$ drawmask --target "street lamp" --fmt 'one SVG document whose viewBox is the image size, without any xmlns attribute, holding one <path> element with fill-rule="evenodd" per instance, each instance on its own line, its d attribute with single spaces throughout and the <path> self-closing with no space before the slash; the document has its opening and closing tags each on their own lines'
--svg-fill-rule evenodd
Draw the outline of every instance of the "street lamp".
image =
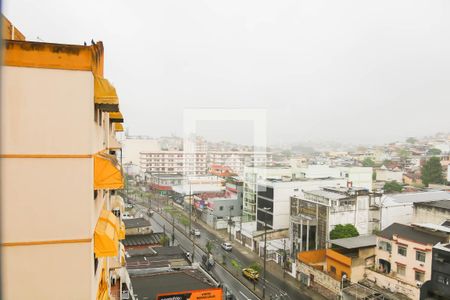
<svg viewBox="0 0 450 300">
<path fill-rule="evenodd" d="M 271 210 L 271 208 L 269 207 L 260 208 L 265 212 L 264 219 L 264 255 L 263 274 L 263 294 L 262 298 L 265 299 L 266 281 L 266 272 L 267 246 L 267 212 Z"/>
</svg>

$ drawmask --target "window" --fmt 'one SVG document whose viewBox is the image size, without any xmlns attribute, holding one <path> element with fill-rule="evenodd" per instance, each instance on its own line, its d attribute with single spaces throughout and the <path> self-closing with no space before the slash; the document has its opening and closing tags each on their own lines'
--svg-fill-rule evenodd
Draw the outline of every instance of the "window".
<svg viewBox="0 0 450 300">
<path fill-rule="evenodd" d="M 333 266 L 330 267 L 330 272 L 334 274 L 336 274 L 336 268 Z"/>
<path fill-rule="evenodd" d="M 98 266 L 98 260 L 95 256 L 95 253 L 94 256 L 94 276 L 96 274 Z"/>
<path fill-rule="evenodd" d="M 219 209 L 221 211 L 223 211 L 223 206 L 220 206 Z"/>
<path fill-rule="evenodd" d="M 449 285 L 450 281 L 449 283 L 449 278 L 446 277 L 442 275 L 438 275 L 437 278 L 437 282 L 444 285 Z"/>
<path fill-rule="evenodd" d="M 401 276 L 405 276 L 406 272 L 406 266 L 397 264 L 397 274 Z"/>
<path fill-rule="evenodd" d="M 407 247 L 403 246 L 398 246 L 398 254 L 402 255 L 403 256 L 407 256 Z"/>
<path fill-rule="evenodd" d="M 234 206 L 232 206 L 234 205 L 230 206 L 230 210 L 234 210 Z"/>
<path fill-rule="evenodd" d="M 415 280 L 420 282 L 424 282 L 424 277 L 425 273 L 421 271 L 415 271 Z"/>
<path fill-rule="evenodd" d="M 416 251 L 416 260 L 418 261 L 425 262 L 425 258 L 426 256 L 425 252 L 420 251 Z"/>
<path fill-rule="evenodd" d="M 382 250 L 386 251 L 391 252 L 391 244 L 388 242 L 384 241 L 380 241 L 379 244 L 379 249 Z"/>
</svg>

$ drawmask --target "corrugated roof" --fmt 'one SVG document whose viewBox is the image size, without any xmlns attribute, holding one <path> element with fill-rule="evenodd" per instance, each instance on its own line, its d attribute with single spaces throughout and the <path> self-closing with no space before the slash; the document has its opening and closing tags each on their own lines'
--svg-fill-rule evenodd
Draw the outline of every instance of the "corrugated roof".
<svg viewBox="0 0 450 300">
<path fill-rule="evenodd" d="M 132 219 L 124 219 L 123 221 L 125 225 L 126 229 L 133 228 L 146 227 L 151 226 L 151 222 L 143 218 L 134 218 Z"/>
<path fill-rule="evenodd" d="M 375 246 L 376 244 L 376 235 L 361 235 L 361 236 L 331 240 L 330 243 L 347 249 L 353 249 L 365 247 Z"/>
<path fill-rule="evenodd" d="M 437 208 L 448 210 L 450 210 L 450 200 L 437 200 L 439 201 L 421 202 L 415 203 L 415 205 L 425 206 Z"/>
<path fill-rule="evenodd" d="M 154 245 L 159 244 L 161 239 L 164 235 L 164 233 L 149 233 L 151 234 L 133 235 L 126 235 L 126 238 L 122 242 L 125 247 L 136 246 Z"/>
</svg>

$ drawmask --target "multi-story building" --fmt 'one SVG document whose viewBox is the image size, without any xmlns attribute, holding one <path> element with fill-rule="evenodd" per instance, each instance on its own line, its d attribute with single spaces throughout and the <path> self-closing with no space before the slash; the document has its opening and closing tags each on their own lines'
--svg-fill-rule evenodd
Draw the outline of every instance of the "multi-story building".
<svg viewBox="0 0 450 300">
<path fill-rule="evenodd" d="M 182 151 L 158 151 L 154 152 L 140 152 L 140 164 L 142 173 L 180 173 L 186 175 L 202 175 L 206 174 L 208 169 L 207 156 L 207 152 L 194 152 L 190 153 Z"/>
<path fill-rule="evenodd" d="M 257 192 L 256 190 L 258 181 L 268 179 L 283 179 L 281 178 L 291 179 L 295 177 L 293 168 L 287 167 L 253 167 L 249 166 L 244 168 L 243 183 L 243 221 L 245 222 L 256 221 L 256 208 Z"/>
<path fill-rule="evenodd" d="M 320 190 L 304 191 L 302 196 L 291 196 L 290 226 L 291 246 L 293 252 L 313 250 L 326 248 L 327 243 L 330 239 L 330 232 L 337 224 L 350 224 L 354 225 L 360 234 L 367 234 L 371 233 L 375 226 L 369 216 L 370 204 L 370 195 L 368 190 L 361 188 L 333 187 L 324 187 Z"/>
<path fill-rule="evenodd" d="M 243 174 L 244 166 L 252 164 L 270 164 L 272 161 L 272 154 L 267 152 L 222 151 L 198 151 L 194 148 L 193 151 L 162 151 L 140 152 L 140 167 L 142 173 L 151 173 L 156 172 L 161 173 L 165 172 L 170 173 L 174 172 L 189 175 L 202 175 L 207 174 L 212 165 L 221 165 L 229 167 L 231 172 L 239 174 Z M 203 146 L 198 149 L 205 149 Z"/>
<path fill-rule="evenodd" d="M 413 221 L 416 223 L 424 223 L 441 224 L 445 222 L 450 219 L 450 199 L 446 200 L 440 200 L 434 201 L 418 202 L 414 203 L 414 214 Z"/>
<path fill-rule="evenodd" d="M 120 240 L 125 237 L 125 228 L 121 218 L 123 200 L 114 192 L 123 187 L 122 172 L 115 155 L 121 148 L 116 139 L 116 133 L 123 130 L 117 95 L 114 88 L 103 76 L 103 46 L 101 42 L 88 46 L 33 42 L 25 40 L 16 29 L 9 32 L 4 27 L 2 81 L 1 140 L 1 188 L 2 208 L 1 214 L 2 254 L 2 299 L 121 299 L 121 293 L 131 292 L 131 285 L 124 266 L 125 258 Z M 3 19 L 8 28 L 13 28 L 9 21 Z"/>
<path fill-rule="evenodd" d="M 446 200 L 450 200 L 450 193 L 445 191 L 428 191 L 426 192 L 418 192 L 394 194 L 386 194 L 379 198 L 377 198 L 374 204 L 379 207 L 379 216 L 377 217 L 380 221 L 380 229 L 383 230 L 395 222 L 406 224 L 410 224 L 412 222 L 417 222 L 414 218 L 414 203 L 422 202 L 420 203 L 435 201 Z"/>
<path fill-rule="evenodd" d="M 449 297 L 450 293 L 450 243 L 438 243 L 433 247 L 432 254 L 431 280 L 427 281 L 421 288 L 420 295 L 420 299 L 445 299 Z"/>
<path fill-rule="evenodd" d="M 375 251 L 376 259 L 374 269 L 366 269 L 366 278 L 371 281 L 375 282 L 378 286 L 403 294 L 413 299 L 419 299 L 421 285 L 431 279 L 432 253 L 433 246 L 441 242 L 448 243 L 448 231 L 430 230 L 420 227 L 401 224 L 397 223 L 393 223 L 378 234 L 377 241 L 377 247 Z"/>
</svg>

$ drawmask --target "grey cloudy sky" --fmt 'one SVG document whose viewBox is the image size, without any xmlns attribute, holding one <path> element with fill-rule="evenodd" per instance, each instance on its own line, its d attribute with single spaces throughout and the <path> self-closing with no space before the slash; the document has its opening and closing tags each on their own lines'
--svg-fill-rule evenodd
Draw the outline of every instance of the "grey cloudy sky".
<svg viewBox="0 0 450 300">
<path fill-rule="evenodd" d="M 4 0 L 4 13 L 31 41 L 38 37 L 44 41 L 81 44 L 93 38 L 105 42 L 105 76 L 114 83 L 121 98 L 121 105 L 130 133 L 156 136 L 182 133 L 183 108 L 244 108 L 267 109 L 269 143 L 276 143 L 329 140 L 359 143 L 379 143 L 414 135 L 418 136 L 450 130 L 450 1 L 412 0 L 349 1 L 253 0 L 202 1 L 194 0 L 123 1 L 111 0 L 94 1 L 26 0 Z M 230 122 L 223 131 L 214 126 L 206 126 L 200 131 L 207 136 L 244 142 L 252 131 L 252 127 Z"/>
</svg>

